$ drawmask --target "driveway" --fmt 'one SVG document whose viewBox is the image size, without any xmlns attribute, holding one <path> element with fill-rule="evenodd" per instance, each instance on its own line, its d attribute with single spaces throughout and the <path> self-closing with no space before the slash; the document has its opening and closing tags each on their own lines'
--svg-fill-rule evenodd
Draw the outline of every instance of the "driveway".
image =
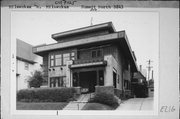
<svg viewBox="0 0 180 119">
<path fill-rule="evenodd" d="M 122 102 L 118 108 L 116 109 L 119 110 L 153 110 L 153 104 L 154 100 L 153 102 L 153 97 L 149 97 L 147 98 L 132 98 L 125 101 L 122 101 Z"/>
</svg>

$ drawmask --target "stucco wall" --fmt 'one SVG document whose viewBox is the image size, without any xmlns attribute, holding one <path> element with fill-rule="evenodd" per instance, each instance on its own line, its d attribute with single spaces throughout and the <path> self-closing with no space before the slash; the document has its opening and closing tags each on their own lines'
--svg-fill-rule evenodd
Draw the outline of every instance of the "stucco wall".
<svg viewBox="0 0 180 119">
<path fill-rule="evenodd" d="M 61 38 L 57 40 L 59 43 L 70 41 L 74 40 L 87 38 L 96 36 L 108 34 L 109 32 L 107 30 L 103 31 L 105 30 L 101 31 L 89 32 L 85 33 L 76 35 L 72 35 L 68 37 L 64 38 Z"/>
<path fill-rule="evenodd" d="M 58 66 L 50 67 L 50 55 L 54 54 L 58 54 L 69 53 L 74 52 L 75 54 L 75 60 L 77 57 L 77 50 L 75 49 L 66 49 L 68 50 L 63 50 L 59 51 L 59 50 L 51 52 L 47 55 L 46 56 L 45 58 L 44 56 L 45 60 L 44 65 L 48 65 L 45 67 L 45 71 L 46 70 L 48 71 L 46 72 L 48 77 L 47 76 L 48 80 L 48 84 L 50 87 L 50 78 L 53 77 L 65 77 L 65 82 L 67 87 L 70 87 L 71 83 L 70 79 L 71 75 L 72 75 L 68 66 L 70 64 L 72 64 L 72 60 L 67 61 L 66 64 L 67 65 Z"/>
</svg>

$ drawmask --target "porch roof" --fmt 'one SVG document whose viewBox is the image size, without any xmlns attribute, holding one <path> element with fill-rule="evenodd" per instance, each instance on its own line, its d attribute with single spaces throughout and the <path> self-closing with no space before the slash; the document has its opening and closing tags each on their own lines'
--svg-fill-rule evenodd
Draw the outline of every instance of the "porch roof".
<svg viewBox="0 0 180 119">
<path fill-rule="evenodd" d="M 98 66 L 103 66 L 107 65 L 107 62 L 106 61 L 102 61 L 100 62 L 94 62 L 81 64 L 77 64 L 69 65 L 69 68 L 80 68 L 85 67 Z"/>
</svg>

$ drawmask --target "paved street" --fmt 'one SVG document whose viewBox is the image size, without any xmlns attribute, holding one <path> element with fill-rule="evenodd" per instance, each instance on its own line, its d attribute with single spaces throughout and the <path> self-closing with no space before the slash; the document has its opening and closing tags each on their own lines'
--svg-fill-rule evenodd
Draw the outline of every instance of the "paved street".
<svg viewBox="0 0 180 119">
<path fill-rule="evenodd" d="M 153 97 L 149 97 L 147 98 L 135 98 L 129 99 L 125 101 L 123 101 L 117 109 L 118 110 L 153 110 Z"/>
</svg>

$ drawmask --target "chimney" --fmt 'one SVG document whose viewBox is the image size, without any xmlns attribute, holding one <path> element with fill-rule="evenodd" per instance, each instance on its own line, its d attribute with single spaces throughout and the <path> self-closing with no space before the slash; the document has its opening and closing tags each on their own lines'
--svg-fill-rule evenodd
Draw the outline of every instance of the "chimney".
<svg viewBox="0 0 180 119">
<path fill-rule="evenodd" d="M 152 81 L 154 79 L 153 76 L 153 69 L 152 72 Z"/>
<path fill-rule="evenodd" d="M 139 65 L 139 71 L 142 72 L 142 65 Z"/>
</svg>

